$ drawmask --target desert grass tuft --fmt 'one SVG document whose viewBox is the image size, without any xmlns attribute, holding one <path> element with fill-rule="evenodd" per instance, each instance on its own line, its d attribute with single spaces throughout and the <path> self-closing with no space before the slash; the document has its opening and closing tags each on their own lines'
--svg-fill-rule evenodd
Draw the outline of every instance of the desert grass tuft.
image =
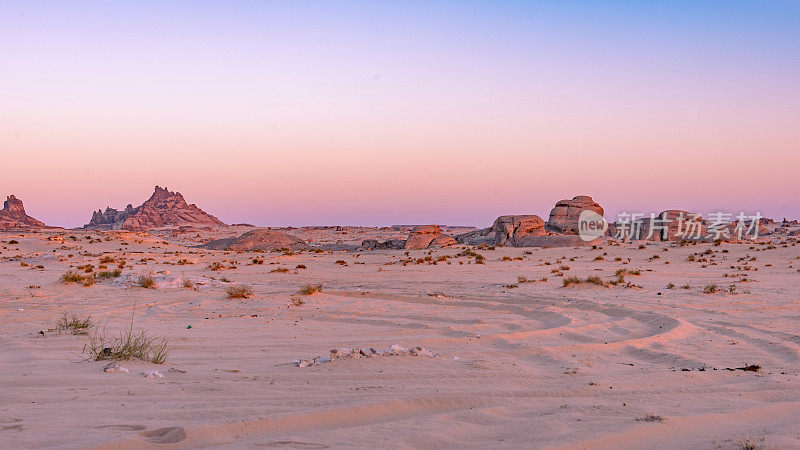
<svg viewBox="0 0 800 450">
<path fill-rule="evenodd" d="M 322 292 L 322 284 L 309 284 L 304 286 L 300 289 L 300 293 L 303 295 L 312 295 L 318 292 Z"/>
<path fill-rule="evenodd" d="M 61 319 L 58 320 L 55 330 L 59 332 L 69 332 L 74 335 L 87 334 L 93 325 L 91 318 L 91 316 L 81 317 L 77 315 L 64 313 Z"/>
<path fill-rule="evenodd" d="M 245 299 L 250 297 L 254 294 L 252 289 L 249 285 L 241 284 L 227 287 L 226 291 L 228 298 L 241 298 Z"/>
<path fill-rule="evenodd" d="M 95 284 L 96 279 L 94 275 L 82 275 L 71 270 L 69 270 L 61 277 L 61 281 L 65 283 L 79 283 L 85 286 L 90 286 Z"/>
<path fill-rule="evenodd" d="M 185 289 L 186 288 L 194 290 L 197 290 L 197 288 L 194 282 L 191 280 L 187 278 L 186 277 L 183 281 L 182 285 Z"/>
<path fill-rule="evenodd" d="M 117 337 L 106 332 L 105 328 L 101 329 L 95 328 L 93 332 L 88 334 L 89 342 L 84 345 L 83 352 L 88 355 L 88 359 L 97 361 L 106 359 L 119 360 L 139 359 L 157 364 L 161 364 L 165 362 L 170 351 L 169 340 L 165 337 L 151 334 L 144 330 L 133 332 L 133 326 L 136 307 L 134 302 L 129 329 L 121 333 Z"/>
<path fill-rule="evenodd" d="M 644 415 L 646 416 L 636 418 L 637 421 L 652 422 L 661 422 L 664 420 L 663 417 L 656 415 L 650 414 Z"/>
<path fill-rule="evenodd" d="M 108 359 L 121 360 L 139 359 L 161 365 L 166 359 L 169 353 L 169 342 L 167 338 L 152 335 L 145 331 L 134 332 L 130 329 L 117 336 L 108 335 L 105 330 L 99 330 L 94 333 L 89 334 L 89 341 L 84 347 L 84 351 L 90 359 L 99 361 Z"/>
<path fill-rule="evenodd" d="M 122 272 L 120 269 L 113 269 L 115 270 L 107 271 L 102 271 L 97 274 L 97 277 L 103 279 L 116 278 L 121 276 Z"/>
<path fill-rule="evenodd" d="M 141 275 L 137 280 L 137 285 L 143 288 L 151 289 L 155 289 L 156 287 L 155 279 L 152 276 L 148 275 Z"/>
</svg>

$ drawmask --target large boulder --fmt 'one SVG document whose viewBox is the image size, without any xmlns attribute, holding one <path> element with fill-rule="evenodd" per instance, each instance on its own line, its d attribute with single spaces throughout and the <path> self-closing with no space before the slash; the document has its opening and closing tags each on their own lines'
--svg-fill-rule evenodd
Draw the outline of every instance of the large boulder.
<svg viewBox="0 0 800 450">
<path fill-rule="evenodd" d="M 442 235 L 435 238 L 429 243 L 428 248 L 441 248 L 456 245 L 457 241 L 451 236 Z"/>
<path fill-rule="evenodd" d="M 359 248 L 361 250 L 378 250 L 401 249 L 405 248 L 406 241 L 401 239 L 393 239 L 381 242 L 375 239 L 368 239 L 364 240 Z"/>
<path fill-rule="evenodd" d="M 604 214 L 604 209 L 589 196 L 579 195 L 570 200 L 562 200 L 556 203 L 555 207 L 551 210 L 547 224 L 547 230 L 563 234 L 578 234 L 578 222 L 580 214 L 585 210 L 590 210 L 595 212 L 601 216 Z"/>
<path fill-rule="evenodd" d="M 442 236 L 441 227 L 438 225 L 422 225 L 413 227 L 405 244 L 404 249 L 424 249 L 428 247 L 434 239 Z"/>
<path fill-rule="evenodd" d="M 485 229 L 473 231 L 456 236 L 456 242 L 469 245 L 479 245 L 484 244 L 491 245 L 514 246 L 527 246 L 522 244 L 530 237 L 546 235 L 545 222 L 537 215 L 505 215 L 497 218 L 491 227 Z"/>
<path fill-rule="evenodd" d="M 215 250 L 252 251 L 260 250 L 263 251 L 268 251 L 286 248 L 293 250 L 300 250 L 308 248 L 306 242 L 299 238 L 282 232 L 265 229 L 258 229 L 243 234 L 236 238 L 229 238 L 213 240 L 202 246 L 203 248 Z"/>
</svg>

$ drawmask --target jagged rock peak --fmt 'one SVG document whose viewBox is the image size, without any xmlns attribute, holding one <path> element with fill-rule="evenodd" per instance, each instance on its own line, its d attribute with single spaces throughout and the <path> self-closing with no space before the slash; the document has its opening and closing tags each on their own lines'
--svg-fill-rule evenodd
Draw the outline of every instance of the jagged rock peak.
<svg viewBox="0 0 800 450">
<path fill-rule="evenodd" d="M 0 212 L 0 228 L 5 230 L 12 229 L 46 228 L 47 226 L 42 222 L 27 215 L 24 208 L 22 201 L 17 198 L 12 194 L 7 197 L 3 204 L 3 208 Z"/>
<path fill-rule="evenodd" d="M 181 193 L 170 191 L 165 187 L 155 186 L 153 194 L 141 206 L 134 208 L 129 203 L 123 211 L 107 207 L 105 211 L 99 210 L 93 213 L 90 222 L 86 227 L 92 227 L 133 230 L 144 230 L 166 226 L 225 226 L 223 222 L 192 204 L 188 204 Z"/>
</svg>

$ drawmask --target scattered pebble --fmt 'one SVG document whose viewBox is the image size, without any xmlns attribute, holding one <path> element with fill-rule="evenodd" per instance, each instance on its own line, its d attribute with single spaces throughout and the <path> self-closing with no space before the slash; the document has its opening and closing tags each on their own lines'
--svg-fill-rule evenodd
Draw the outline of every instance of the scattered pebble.
<svg viewBox="0 0 800 450">
<path fill-rule="evenodd" d="M 331 348 L 329 357 L 323 357 L 319 356 L 311 359 L 298 358 L 292 362 L 298 367 L 306 367 L 329 362 L 333 360 L 354 358 L 388 356 L 420 356 L 435 357 L 433 353 L 423 347 L 414 347 L 409 349 L 394 343 L 389 349 L 379 350 L 372 348 Z"/>
<path fill-rule="evenodd" d="M 112 362 L 108 364 L 102 369 L 103 374 L 104 373 L 115 373 L 119 372 L 124 373 L 129 373 L 129 369 L 125 368 L 121 366 L 117 363 L 116 362 Z"/>
<path fill-rule="evenodd" d="M 152 370 L 141 373 L 141 375 L 147 378 L 164 378 L 164 375 L 162 374 L 157 370 Z"/>
</svg>

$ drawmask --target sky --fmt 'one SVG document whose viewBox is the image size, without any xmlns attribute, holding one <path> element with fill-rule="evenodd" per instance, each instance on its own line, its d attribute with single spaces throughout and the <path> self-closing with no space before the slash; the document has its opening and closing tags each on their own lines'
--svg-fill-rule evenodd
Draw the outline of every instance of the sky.
<svg viewBox="0 0 800 450">
<path fill-rule="evenodd" d="M 158 184 L 183 193 L 187 200 L 228 223 L 244 222 L 267 226 L 344 224 L 375 225 L 432 223 L 485 226 L 502 214 L 548 214 L 557 200 L 588 194 L 604 207 L 608 218 L 622 211 L 658 212 L 666 209 L 746 211 L 777 218 L 800 218 L 800 1 L 488 1 L 388 2 L 150 1 L 0 1 L 0 196 L 13 194 L 22 199 L 29 214 L 51 225 L 74 227 L 87 223 L 94 209 L 142 204 Z"/>
</svg>

